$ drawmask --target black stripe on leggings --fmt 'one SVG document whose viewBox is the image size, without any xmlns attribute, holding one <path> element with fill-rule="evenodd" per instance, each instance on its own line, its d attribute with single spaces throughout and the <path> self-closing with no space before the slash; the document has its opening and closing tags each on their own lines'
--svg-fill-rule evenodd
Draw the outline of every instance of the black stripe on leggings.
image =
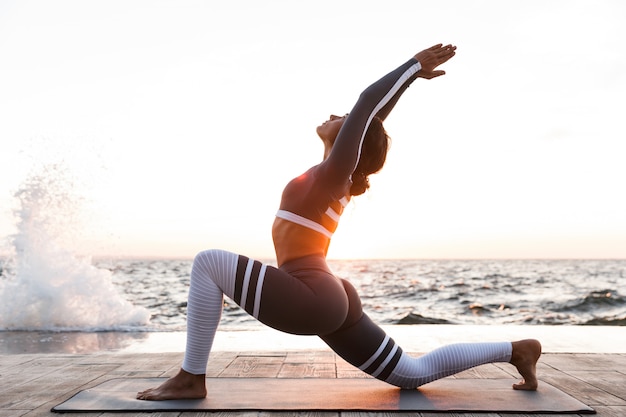
<svg viewBox="0 0 626 417">
<path fill-rule="evenodd" d="M 383 362 L 389 355 L 393 348 L 395 344 L 393 339 L 389 338 L 386 345 L 383 350 L 373 362 L 366 368 L 362 370 L 370 375 L 376 371 L 380 367 Z"/>
<path fill-rule="evenodd" d="M 233 301 L 234 301 L 239 305 L 241 301 L 242 294 L 243 282 L 248 261 L 248 258 L 240 255 L 238 258 L 237 265 L 235 284 L 234 295 Z"/>
<path fill-rule="evenodd" d="M 378 379 L 385 380 L 387 379 L 393 370 L 394 370 L 402 355 L 402 350 L 399 345 L 392 359 L 385 367 L 377 377 Z"/>
<path fill-rule="evenodd" d="M 245 306 L 240 306 L 243 308 L 251 315 L 253 314 L 256 292 L 257 283 L 259 278 L 259 274 L 261 267 L 261 263 L 258 261 L 254 261 L 247 291 L 246 304 Z"/>
</svg>

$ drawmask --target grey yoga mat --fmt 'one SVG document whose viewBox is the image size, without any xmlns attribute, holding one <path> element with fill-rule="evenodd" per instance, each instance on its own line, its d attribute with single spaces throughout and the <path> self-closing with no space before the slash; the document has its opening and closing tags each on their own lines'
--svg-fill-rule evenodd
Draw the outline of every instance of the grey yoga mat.
<svg viewBox="0 0 626 417">
<path fill-rule="evenodd" d="M 190 411 L 263 410 L 269 411 L 288 410 L 322 410 L 335 411 L 348 410 L 371 411 L 466 411 L 470 412 L 489 411 L 535 413 L 594 413 L 593 409 L 558 389 L 542 381 L 537 392 L 518 391 L 511 389 L 513 379 L 461 379 L 445 378 L 425 385 L 416 390 L 401 390 L 374 379 L 268 378 L 207 378 L 208 397 L 203 400 L 144 401 L 135 399 L 136 392 L 159 385 L 165 378 L 121 378 L 107 381 L 93 388 L 82 391 L 52 409 L 56 412 L 157 411 L 175 410 Z"/>
</svg>

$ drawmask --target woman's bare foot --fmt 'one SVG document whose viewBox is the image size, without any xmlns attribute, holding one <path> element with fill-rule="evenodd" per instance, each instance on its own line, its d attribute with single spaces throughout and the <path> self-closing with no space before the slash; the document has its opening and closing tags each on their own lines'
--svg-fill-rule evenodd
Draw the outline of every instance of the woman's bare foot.
<svg viewBox="0 0 626 417">
<path fill-rule="evenodd" d="M 155 388 L 151 388 L 141 392 L 137 393 L 136 398 L 142 400 L 151 400 L 156 401 L 160 400 L 183 399 L 198 399 L 205 398 L 207 394 L 205 378 L 205 375 L 193 375 L 181 369 L 177 375 L 169 379 L 159 386 Z"/>
<path fill-rule="evenodd" d="M 515 342 L 512 343 L 512 354 L 510 363 L 514 365 L 524 380 L 517 384 L 513 384 L 513 389 L 520 390 L 536 390 L 538 386 L 538 381 L 536 375 L 536 364 L 541 354 L 542 347 L 539 341 L 532 339 L 528 339 Z"/>
</svg>

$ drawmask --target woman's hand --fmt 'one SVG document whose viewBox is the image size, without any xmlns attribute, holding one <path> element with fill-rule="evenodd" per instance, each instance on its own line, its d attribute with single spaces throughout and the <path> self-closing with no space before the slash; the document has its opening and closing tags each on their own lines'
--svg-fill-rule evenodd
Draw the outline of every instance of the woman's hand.
<svg viewBox="0 0 626 417">
<path fill-rule="evenodd" d="M 447 61 L 455 55 L 456 46 L 437 44 L 416 54 L 414 58 L 420 62 L 421 68 L 417 76 L 426 79 L 431 79 L 445 74 L 445 71 L 441 70 L 434 70 L 440 65 Z"/>
</svg>

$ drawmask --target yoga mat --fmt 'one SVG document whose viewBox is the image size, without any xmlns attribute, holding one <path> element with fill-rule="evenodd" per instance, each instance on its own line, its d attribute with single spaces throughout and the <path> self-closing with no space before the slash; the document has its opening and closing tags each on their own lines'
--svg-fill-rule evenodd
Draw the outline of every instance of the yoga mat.
<svg viewBox="0 0 626 417">
<path fill-rule="evenodd" d="M 596 413 L 593 409 L 549 384 L 541 381 L 537 392 L 519 391 L 511 389 L 513 379 L 461 379 L 445 378 L 425 385 L 415 390 L 401 390 L 375 379 L 267 378 L 207 378 L 208 397 L 203 400 L 144 401 L 135 399 L 136 393 L 164 382 L 165 378 L 119 379 L 107 381 L 93 388 L 82 391 L 51 410 L 57 412 L 172 411 L 237 411 L 250 410 L 283 411 L 304 410 L 315 411 L 435 411 L 480 412 L 484 411 L 532 413 Z"/>
</svg>

